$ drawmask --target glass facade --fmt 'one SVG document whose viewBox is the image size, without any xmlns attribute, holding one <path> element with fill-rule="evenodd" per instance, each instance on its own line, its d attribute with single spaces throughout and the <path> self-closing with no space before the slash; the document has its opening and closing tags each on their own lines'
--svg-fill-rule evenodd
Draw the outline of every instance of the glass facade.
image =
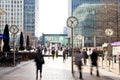
<svg viewBox="0 0 120 80">
<path fill-rule="evenodd" d="M 8 24 L 9 26 L 13 25 L 17 25 L 18 28 L 19 26 L 20 31 L 23 31 L 23 2 L 24 4 L 23 0 L 0 0 L 0 8 L 6 11 L 6 14 L 4 15 L 0 15 L 0 31 L 3 31 L 3 30 L 5 26 L 5 24 Z M 4 32 L 0 32 L 2 33 Z"/>
<path fill-rule="evenodd" d="M 88 47 L 94 46 L 94 41 L 93 39 L 94 31 L 96 24 L 95 18 L 96 12 L 96 11 L 99 7 L 98 5 L 100 4 L 100 0 L 72 0 L 72 15 L 73 15 L 78 18 L 79 22 L 79 23 L 74 29 L 74 39 L 75 37 L 74 42 L 75 43 L 73 44 L 78 45 L 78 41 L 80 41 L 75 38 L 79 35 L 82 35 L 83 36 L 82 39 L 83 37 L 82 41 L 85 41 L 80 43 L 82 44 L 81 47 L 83 46 Z"/>
<path fill-rule="evenodd" d="M 99 4 L 100 2 L 100 0 L 72 0 L 72 13 L 79 5 L 86 4 Z"/>
<path fill-rule="evenodd" d="M 28 32 L 32 34 L 33 37 L 35 34 L 35 0 L 24 0 L 24 32 Z"/>
<path fill-rule="evenodd" d="M 19 44 L 19 36 L 17 35 L 20 35 L 20 32 L 23 31 L 23 26 L 24 28 L 23 22 L 24 24 L 23 20 L 24 22 L 23 17 L 23 11 L 24 5 L 23 7 L 24 2 L 23 1 L 25 0 L 0 0 L 0 8 L 6 11 L 6 14 L 4 15 L 0 15 L 0 33 L 3 34 L 4 28 L 6 24 L 8 24 L 10 28 L 12 25 L 16 25 L 19 29 L 19 32 L 17 33 L 16 40 L 16 44 Z M 13 42 L 13 38 L 10 32 L 10 46 L 14 44 L 13 43 L 12 40 Z"/>
<path fill-rule="evenodd" d="M 77 45 L 77 41 L 79 40 L 75 39 L 78 35 L 82 35 L 83 37 L 83 39 L 84 43 L 83 41 L 83 46 L 88 47 L 92 47 L 94 46 L 95 28 L 97 27 L 97 23 L 96 16 L 98 14 L 97 12 L 104 3 L 103 4 L 102 0 L 72 0 L 72 15 L 78 18 L 79 22 L 79 23 L 74 29 L 74 44 Z M 98 46 L 100 46 L 100 44 L 95 44 Z"/>
<path fill-rule="evenodd" d="M 43 34 L 42 37 L 42 42 L 43 40 L 42 44 L 47 46 L 51 44 L 49 43 L 59 43 L 60 45 L 67 46 L 69 45 L 69 42 L 67 36 L 69 35 L 65 34 Z"/>
<path fill-rule="evenodd" d="M 36 6 L 38 6 L 38 0 L 0 0 L 0 8 L 6 11 L 6 14 L 4 15 L 0 15 L 0 32 L 2 35 L 3 31 L 3 30 L 5 26 L 5 24 L 8 24 L 9 26 L 13 25 L 17 25 L 15 26 L 19 27 L 19 33 L 16 35 L 20 35 L 20 32 L 24 32 L 30 34 L 31 39 L 32 37 L 31 41 L 33 38 L 34 35 L 35 37 L 35 24 L 37 20 L 35 20 L 36 18 L 34 17 L 39 15 L 36 15 Z M 17 36 L 16 43 L 19 44 L 19 36 Z M 10 39 L 12 41 L 13 41 L 12 36 L 11 34 Z"/>
</svg>

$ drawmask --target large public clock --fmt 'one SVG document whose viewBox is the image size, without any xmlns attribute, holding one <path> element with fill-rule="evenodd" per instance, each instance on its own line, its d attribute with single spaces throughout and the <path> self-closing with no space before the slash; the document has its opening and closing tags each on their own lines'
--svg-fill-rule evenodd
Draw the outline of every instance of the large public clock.
<svg viewBox="0 0 120 80">
<path fill-rule="evenodd" d="M 113 34 L 113 30 L 111 29 L 107 29 L 106 28 L 105 33 L 107 36 L 112 36 Z"/>
<path fill-rule="evenodd" d="M 10 32 L 13 34 L 19 33 L 18 32 L 19 30 L 17 26 L 16 25 L 12 25 L 10 28 Z"/>
<path fill-rule="evenodd" d="M 67 20 L 67 26 L 71 28 L 72 28 L 76 27 L 78 23 L 78 19 L 76 17 L 72 16 L 70 16 Z"/>
</svg>

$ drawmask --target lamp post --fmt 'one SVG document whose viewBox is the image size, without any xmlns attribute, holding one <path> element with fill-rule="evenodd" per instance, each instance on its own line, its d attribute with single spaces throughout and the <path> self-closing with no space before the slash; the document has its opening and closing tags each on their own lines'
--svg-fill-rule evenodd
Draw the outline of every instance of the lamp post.
<svg viewBox="0 0 120 80">
<path fill-rule="evenodd" d="M 73 32 L 74 26 L 75 28 L 78 24 L 78 19 L 76 17 L 72 16 L 71 16 L 67 19 L 67 23 L 66 21 L 68 27 L 71 29 L 71 37 L 72 49 L 71 62 L 71 67 L 72 73 L 74 76 L 73 65 L 73 55 L 74 51 L 73 46 Z"/>
</svg>

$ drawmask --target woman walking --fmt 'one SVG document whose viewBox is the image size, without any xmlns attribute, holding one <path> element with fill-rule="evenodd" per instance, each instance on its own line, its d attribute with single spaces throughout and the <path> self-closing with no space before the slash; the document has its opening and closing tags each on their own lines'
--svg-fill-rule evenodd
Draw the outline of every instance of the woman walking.
<svg viewBox="0 0 120 80">
<path fill-rule="evenodd" d="M 36 69 L 36 80 L 38 80 L 38 71 L 40 71 L 40 78 L 42 78 L 42 65 L 45 63 L 44 58 L 42 54 L 42 50 L 39 49 L 36 53 L 35 56 Z"/>
</svg>

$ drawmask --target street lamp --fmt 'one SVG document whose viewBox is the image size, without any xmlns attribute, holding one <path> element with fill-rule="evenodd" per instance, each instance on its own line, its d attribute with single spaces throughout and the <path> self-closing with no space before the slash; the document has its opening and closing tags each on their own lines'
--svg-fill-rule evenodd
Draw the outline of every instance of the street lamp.
<svg viewBox="0 0 120 80">
<path fill-rule="evenodd" d="M 71 69 L 72 67 L 71 71 L 72 69 L 72 74 L 74 74 L 73 69 L 73 51 L 74 53 L 73 44 L 73 32 L 74 26 L 75 28 L 78 24 L 78 19 L 76 17 L 72 16 L 71 16 L 67 19 L 67 23 L 66 21 L 68 27 L 71 28 L 71 39 L 72 45 L 72 49 L 71 62 Z"/>
</svg>

